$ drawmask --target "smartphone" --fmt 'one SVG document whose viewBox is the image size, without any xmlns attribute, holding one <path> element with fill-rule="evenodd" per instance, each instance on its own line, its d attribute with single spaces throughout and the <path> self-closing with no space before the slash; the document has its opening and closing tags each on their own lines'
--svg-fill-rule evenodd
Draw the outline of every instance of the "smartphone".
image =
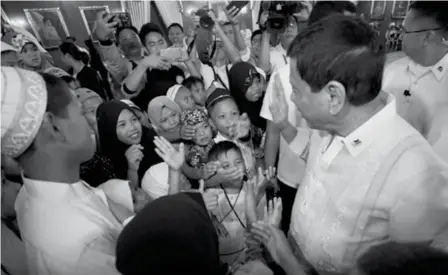
<svg viewBox="0 0 448 275">
<path fill-rule="evenodd" d="M 162 49 L 160 52 L 160 56 L 170 59 L 174 61 L 175 60 L 181 60 L 183 56 L 182 50 L 179 48 L 168 48 L 166 49 Z"/>
<path fill-rule="evenodd" d="M 109 21 L 110 22 L 114 21 L 118 22 L 117 27 L 118 28 L 124 28 L 131 27 L 132 25 L 131 17 L 129 13 L 125 12 L 119 12 L 117 13 L 111 13 L 112 17 Z"/>
<path fill-rule="evenodd" d="M 250 2 L 251 1 L 234 1 L 230 2 L 228 6 L 225 8 L 228 10 L 233 9 L 231 8 L 235 7 L 239 10 L 240 10 Z"/>
</svg>

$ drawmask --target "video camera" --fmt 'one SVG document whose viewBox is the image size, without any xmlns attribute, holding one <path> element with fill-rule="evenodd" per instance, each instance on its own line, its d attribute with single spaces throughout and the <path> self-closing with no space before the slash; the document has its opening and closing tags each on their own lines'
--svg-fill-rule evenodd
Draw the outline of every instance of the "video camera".
<svg viewBox="0 0 448 275">
<path fill-rule="evenodd" d="M 289 17 L 295 15 L 293 14 L 298 13 L 303 9 L 303 5 L 298 1 L 262 1 L 262 11 L 268 11 L 269 13 L 268 18 L 265 25 L 268 32 L 273 33 L 280 33 L 284 32 L 287 26 Z"/>
</svg>

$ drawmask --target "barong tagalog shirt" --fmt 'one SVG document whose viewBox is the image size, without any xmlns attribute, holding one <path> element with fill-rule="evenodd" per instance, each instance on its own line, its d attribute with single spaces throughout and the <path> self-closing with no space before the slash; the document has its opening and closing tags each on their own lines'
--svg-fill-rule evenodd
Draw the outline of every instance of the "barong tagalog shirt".
<svg viewBox="0 0 448 275">
<path fill-rule="evenodd" d="M 93 274 L 106 275 L 119 274 L 115 267 L 115 252 L 117 238 L 124 226 L 130 219 L 121 224 L 110 211 L 105 193 L 102 189 L 89 187 L 84 181 L 70 184 L 34 180 L 23 177 L 23 186 L 18 195 L 15 205 L 19 227 L 26 250 L 28 267 L 32 274 L 45 275 L 51 274 L 78 275 Z"/>
<path fill-rule="evenodd" d="M 345 138 L 327 135 L 314 131 L 307 146 L 303 146 L 302 136 L 296 137 L 298 144 L 293 140 L 290 145 L 296 153 L 306 155 L 308 164 L 304 179 L 298 189 L 293 209 L 290 230 L 290 235 L 296 256 L 313 266 L 321 274 L 344 274 L 355 266 L 355 260 L 364 250 L 373 245 L 390 240 L 401 242 L 429 242 L 444 249 L 448 248 L 448 181 L 446 164 L 441 162 L 427 141 L 411 126 L 397 114 L 393 97 L 389 96 L 387 105 L 357 129 Z"/>
</svg>

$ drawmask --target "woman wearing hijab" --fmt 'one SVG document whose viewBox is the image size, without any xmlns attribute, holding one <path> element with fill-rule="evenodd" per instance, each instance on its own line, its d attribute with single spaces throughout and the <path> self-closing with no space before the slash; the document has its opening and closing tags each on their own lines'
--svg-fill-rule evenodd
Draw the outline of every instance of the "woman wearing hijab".
<svg viewBox="0 0 448 275">
<path fill-rule="evenodd" d="M 141 125 L 133 109 L 126 104 L 120 101 L 110 101 L 101 104 L 98 108 L 97 113 L 97 119 L 100 147 L 101 153 L 112 161 L 117 178 L 122 179 L 128 179 L 134 188 L 139 187 L 142 179 L 147 169 L 153 165 L 164 161 L 154 152 L 155 147 L 153 141 L 156 135 L 152 130 Z"/>
<path fill-rule="evenodd" d="M 245 62 L 239 62 L 233 66 L 229 73 L 229 77 L 230 91 L 236 102 L 239 108 L 241 113 L 247 113 L 252 124 L 256 127 L 265 130 L 266 128 L 266 120 L 260 117 L 260 113 L 263 101 L 265 89 L 265 75 L 260 73 L 252 64 Z"/>
<path fill-rule="evenodd" d="M 147 113 L 151 123 L 153 127 L 157 134 L 162 136 L 171 142 L 182 140 L 190 140 L 194 134 L 194 128 L 186 126 L 182 127 L 180 122 L 181 108 L 172 100 L 166 96 L 160 96 L 155 98 L 149 103 Z"/>
<path fill-rule="evenodd" d="M 255 151 L 255 156 L 257 159 L 257 163 L 260 162 L 264 154 L 260 147 L 263 147 L 262 141 L 266 128 L 266 120 L 260 116 L 261 107 L 262 107 L 265 90 L 265 76 L 264 72 L 255 68 L 252 64 L 245 62 L 239 62 L 232 67 L 229 73 L 229 79 L 230 91 L 238 106 L 241 113 L 246 113 L 248 116 L 252 124 L 251 133 L 252 131 L 252 139 Z"/>
</svg>

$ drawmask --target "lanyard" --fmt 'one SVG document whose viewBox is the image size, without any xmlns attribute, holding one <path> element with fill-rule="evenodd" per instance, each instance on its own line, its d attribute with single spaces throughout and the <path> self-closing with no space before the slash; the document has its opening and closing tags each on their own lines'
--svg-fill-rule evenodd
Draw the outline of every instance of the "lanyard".
<svg viewBox="0 0 448 275">
<path fill-rule="evenodd" d="M 213 65 L 209 64 L 210 67 L 212 68 L 214 76 L 214 79 L 219 81 L 224 88 L 228 90 L 229 90 L 229 86 L 228 88 L 227 86 L 222 79 L 216 72 Z M 225 68 L 226 70 L 226 74 L 228 79 L 228 77 L 229 73 L 227 64 Z"/>
<path fill-rule="evenodd" d="M 239 198 L 242 190 L 242 184 L 241 186 L 238 193 L 237 197 L 234 203 L 232 204 L 228 196 L 226 191 L 223 187 L 221 183 L 220 186 L 221 188 L 224 192 L 224 194 L 227 201 L 231 209 L 224 217 L 220 222 L 221 224 L 223 220 L 233 212 L 237 218 L 239 222 L 243 228 L 246 228 L 244 224 L 241 220 L 239 216 L 235 210 L 235 206 L 238 201 Z"/>
<path fill-rule="evenodd" d="M 288 63 L 287 58 L 285 54 L 283 54 L 283 56 L 285 64 L 286 66 Z"/>
</svg>

